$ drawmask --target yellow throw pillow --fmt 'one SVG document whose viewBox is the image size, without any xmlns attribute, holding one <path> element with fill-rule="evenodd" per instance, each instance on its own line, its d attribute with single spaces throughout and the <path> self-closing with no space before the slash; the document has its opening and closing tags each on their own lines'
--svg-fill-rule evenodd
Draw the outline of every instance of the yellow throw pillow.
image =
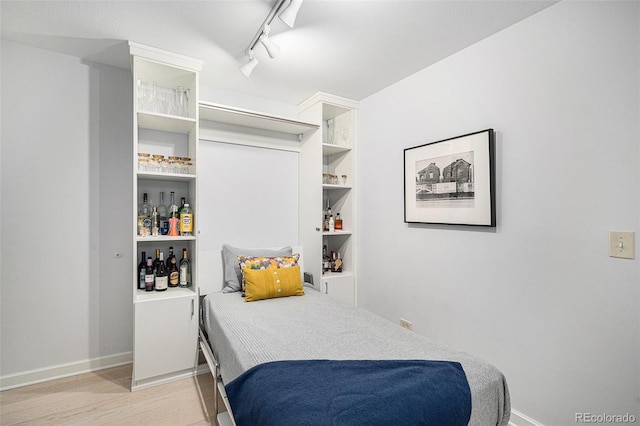
<svg viewBox="0 0 640 426">
<path fill-rule="evenodd" d="M 241 271 L 244 271 L 248 267 L 255 270 L 259 270 L 271 268 L 289 268 L 298 264 L 298 262 L 300 255 L 301 254 L 297 253 L 290 256 L 278 256 L 274 257 L 254 256 L 238 255 L 237 257 L 239 265 Z M 245 279 L 243 273 L 241 288 L 244 292 L 245 286 Z"/>
<path fill-rule="evenodd" d="M 296 296 L 304 295 L 299 264 L 288 268 L 251 269 L 250 267 L 244 267 L 243 272 L 245 283 L 245 301 L 247 302 L 279 297 Z"/>
</svg>

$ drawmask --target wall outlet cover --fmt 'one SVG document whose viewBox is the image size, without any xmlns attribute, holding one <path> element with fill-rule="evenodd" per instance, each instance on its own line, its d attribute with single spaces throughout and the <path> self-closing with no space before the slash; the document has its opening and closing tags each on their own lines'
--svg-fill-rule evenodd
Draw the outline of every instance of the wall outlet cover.
<svg viewBox="0 0 640 426">
<path fill-rule="evenodd" d="M 609 256 L 613 257 L 631 259 L 635 258 L 635 232 L 619 231 L 609 231 Z"/>
</svg>

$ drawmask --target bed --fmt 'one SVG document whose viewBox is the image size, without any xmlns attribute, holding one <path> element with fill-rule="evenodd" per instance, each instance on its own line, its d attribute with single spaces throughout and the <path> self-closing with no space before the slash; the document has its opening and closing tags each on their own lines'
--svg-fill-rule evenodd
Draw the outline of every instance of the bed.
<svg viewBox="0 0 640 426">
<path fill-rule="evenodd" d="M 403 328 L 361 308 L 336 302 L 305 282 L 304 295 L 270 298 L 247 303 L 239 292 L 215 291 L 203 297 L 201 305 L 201 347 L 217 383 L 227 409 L 227 422 L 239 425 L 288 425 L 429 424 L 508 425 L 510 413 L 510 400 L 506 381 L 502 373 L 490 364 Z"/>
</svg>

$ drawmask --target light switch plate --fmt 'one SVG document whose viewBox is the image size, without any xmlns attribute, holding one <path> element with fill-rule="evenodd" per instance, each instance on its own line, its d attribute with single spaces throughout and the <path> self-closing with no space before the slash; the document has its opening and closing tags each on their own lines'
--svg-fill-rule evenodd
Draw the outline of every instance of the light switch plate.
<svg viewBox="0 0 640 426">
<path fill-rule="evenodd" d="M 613 257 L 631 259 L 635 259 L 635 245 L 634 238 L 635 234 L 634 232 L 616 231 L 609 231 L 610 251 L 609 257 Z"/>
</svg>

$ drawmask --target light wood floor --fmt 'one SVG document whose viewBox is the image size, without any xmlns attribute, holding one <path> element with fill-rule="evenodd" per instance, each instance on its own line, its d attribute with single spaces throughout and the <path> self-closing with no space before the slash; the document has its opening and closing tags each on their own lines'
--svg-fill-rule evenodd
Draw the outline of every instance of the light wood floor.
<svg viewBox="0 0 640 426">
<path fill-rule="evenodd" d="M 0 425 L 7 425 L 186 425 L 205 425 L 214 424 L 213 379 L 209 373 L 130 393 L 131 375 L 132 365 L 127 365 L 0 392 Z"/>
</svg>

